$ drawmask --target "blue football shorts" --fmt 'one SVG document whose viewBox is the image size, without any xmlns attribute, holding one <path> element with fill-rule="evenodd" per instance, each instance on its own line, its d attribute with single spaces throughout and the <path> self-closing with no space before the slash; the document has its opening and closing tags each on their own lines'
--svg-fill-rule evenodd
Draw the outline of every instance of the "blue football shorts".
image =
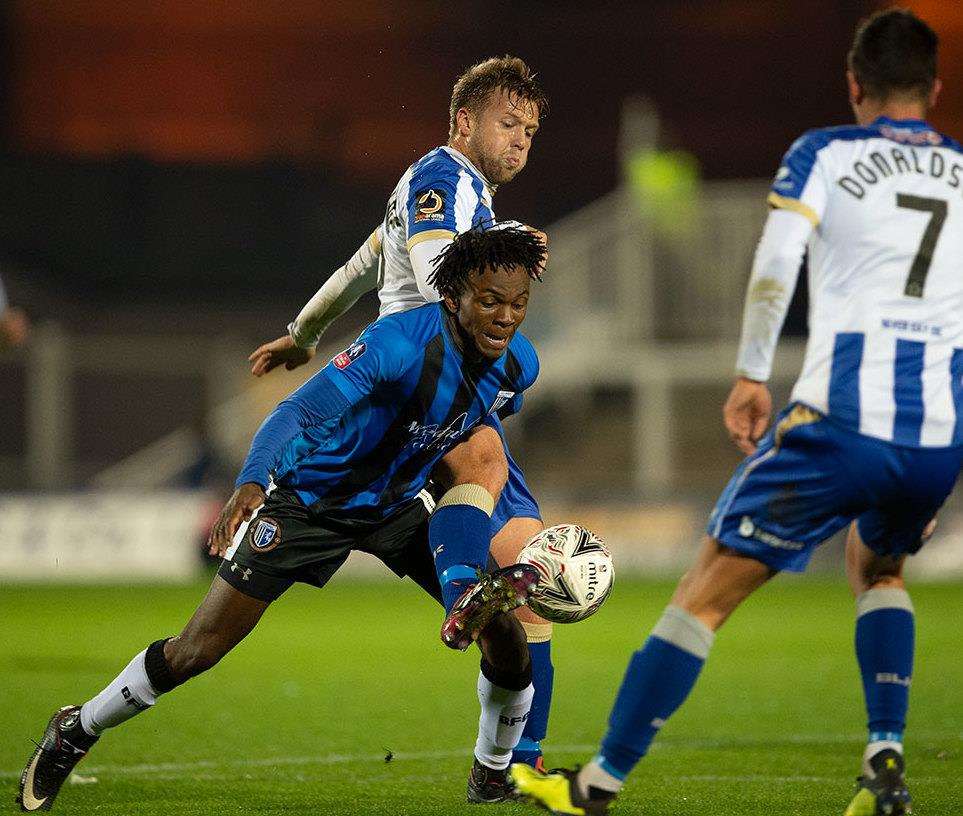
<svg viewBox="0 0 963 816">
<path fill-rule="evenodd" d="M 914 554 L 922 545 L 921 532 L 938 511 L 955 484 L 963 462 L 963 447 L 939 448 L 903 447 L 847 430 L 805 404 L 793 403 L 781 413 L 755 452 L 740 464 L 718 500 L 709 520 L 707 532 L 722 544 L 754 558 L 775 569 L 802 572 L 816 547 L 855 519 L 863 542 L 879 555 Z"/>
<path fill-rule="evenodd" d="M 498 432 L 501 438 L 508 464 L 508 480 L 495 506 L 491 521 L 491 536 L 494 537 L 511 518 L 526 518 L 541 519 L 540 511 L 537 502 L 526 484 L 523 473 L 510 454 L 501 421 L 497 417 L 493 417 L 492 425 Z"/>
</svg>

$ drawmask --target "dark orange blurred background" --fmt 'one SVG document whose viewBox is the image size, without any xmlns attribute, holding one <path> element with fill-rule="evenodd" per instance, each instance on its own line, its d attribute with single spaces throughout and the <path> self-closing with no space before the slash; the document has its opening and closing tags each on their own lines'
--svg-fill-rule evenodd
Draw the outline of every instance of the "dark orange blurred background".
<svg viewBox="0 0 963 816">
<path fill-rule="evenodd" d="M 0 256 L 30 274 L 29 298 L 41 309 L 46 282 L 66 285 L 72 297 L 118 298 L 135 281 L 156 299 L 176 301 L 216 292 L 226 303 L 274 291 L 280 314 L 312 291 L 318 276 L 340 264 L 379 219 L 387 193 L 409 163 L 446 138 L 448 97 L 453 80 L 467 65 L 490 54 L 518 53 L 538 69 L 553 103 L 525 174 L 498 195 L 497 212 L 542 226 L 611 190 L 618 182 L 619 109 L 627 95 L 651 97 L 664 119 L 663 143 L 693 153 L 707 178 L 768 176 L 793 138 L 809 127 L 848 121 L 842 63 L 856 22 L 878 2 L 709 0 L 685 2 L 460 2 L 361 0 L 196 3 L 189 0 L 131 3 L 114 0 L 14 0 L 5 13 L 3 144 Z M 946 93 L 933 121 L 952 133 L 963 134 L 963 89 L 953 82 L 963 75 L 963 4 L 926 0 L 910 3 L 940 31 Z"/>
</svg>

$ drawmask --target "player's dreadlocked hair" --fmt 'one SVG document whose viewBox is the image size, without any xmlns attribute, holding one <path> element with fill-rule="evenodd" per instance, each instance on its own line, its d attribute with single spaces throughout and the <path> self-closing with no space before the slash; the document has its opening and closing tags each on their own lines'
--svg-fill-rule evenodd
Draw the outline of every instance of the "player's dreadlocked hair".
<svg viewBox="0 0 963 816">
<path fill-rule="evenodd" d="M 435 287 L 442 297 L 459 298 L 466 289 L 470 275 L 480 273 L 487 268 L 503 270 L 519 266 L 525 269 L 531 279 L 541 281 L 541 269 L 547 251 L 535 233 L 522 227 L 512 226 L 503 227 L 479 224 L 468 231 L 460 234 L 433 260 L 435 266 L 426 281 Z"/>
<path fill-rule="evenodd" d="M 936 77 L 938 37 L 928 24 L 906 9 L 889 9 L 874 14 L 862 22 L 857 29 L 852 48 L 848 55 L 848 66 L 868 95 L 874 99 L 884 100 L 892 94 L 906 95 L 924 99 L 929 95 Z"/>
<path fill-rule="evenodd" d="M 453 88 L 450 105 L 450 125 L 449 136 L 453 138 L 457 134 L 456 114 L 459 109 L 464 108 L 477 112 L 488 100 L 493 93 L 500 89 L 506 91 L 513 100 L 530 102 L 538 107 L 540 119 L 548 110 L 548 98 L 529 66 L 520 58 L 507 55 L 501 58 L 493 57 L 471 66 L 458 78 Z"/>
</svg>

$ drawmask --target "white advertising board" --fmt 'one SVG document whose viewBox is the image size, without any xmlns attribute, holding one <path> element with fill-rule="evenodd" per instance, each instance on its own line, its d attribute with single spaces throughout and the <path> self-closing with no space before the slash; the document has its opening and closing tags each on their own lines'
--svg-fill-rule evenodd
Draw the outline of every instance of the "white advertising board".
<svg viewBox="0 0 963 816">
<path fill-rule="evenodd" d="M 41 581 L 123 580 L 160 581 L 183 581 L 196 577 L 201 568 L 200 546 L 210 521 L 211 499 L 207 494 L 194 492 L 123 493 L 94 491 L 59 495 L 0 495 L 0 581 L 36 580 Z"/>
</svg>

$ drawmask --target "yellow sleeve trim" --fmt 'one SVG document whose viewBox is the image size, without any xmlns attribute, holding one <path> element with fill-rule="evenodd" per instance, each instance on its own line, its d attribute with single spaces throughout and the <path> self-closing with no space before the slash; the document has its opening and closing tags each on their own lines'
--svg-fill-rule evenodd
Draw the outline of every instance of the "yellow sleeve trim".
<svg viewBox="0 0 963 816">
<path fill-rule="evenodd" d="M 381 253 L 382 245 L 381 228 L 380 226 L 374 230 L 369 237 L 368 242 L 371 249 L 372 253 L 376 255 Z"/>
<path fill-rule="evenodd" d="M 806 218 L 812 223 L 814 227 L 819 225 L 820 220 L 819 217 L 813 209 L 797 199 L 782 196 L 774 192 L 770 192 L 767 201 L 772 207 L 789 210 L 798 213 Z"/>
<path fill-rule="evenodd" d="M 417 233 L 407 240 L 406 248 L 409 252 L 412 247 L 422 242 L 429 240 L 443 239 L 450 238 L 454 238 L 455 234 L 453 231 L 443 229 L 429 230 Z"/>
</svg>

